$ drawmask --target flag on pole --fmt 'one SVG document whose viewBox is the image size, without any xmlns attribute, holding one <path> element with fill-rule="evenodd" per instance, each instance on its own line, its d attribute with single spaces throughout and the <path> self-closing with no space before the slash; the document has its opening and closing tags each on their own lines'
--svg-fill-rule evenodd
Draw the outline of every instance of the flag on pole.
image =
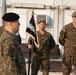
<svg viewBox="0 0 76 75">
<path fill-rule="evenodd" d="M 34 12 L 32 12 L 32 14 L 29 24 L 26 29 L 26 31 L 29 35 L 30 33 L 30 35 L 34 40 L 35 45 L 38 47 L 39 47 L 39 44 L 37 39 L 38 39 L 36 31 L 36 26 L 34 18 Z"/>
</svg>

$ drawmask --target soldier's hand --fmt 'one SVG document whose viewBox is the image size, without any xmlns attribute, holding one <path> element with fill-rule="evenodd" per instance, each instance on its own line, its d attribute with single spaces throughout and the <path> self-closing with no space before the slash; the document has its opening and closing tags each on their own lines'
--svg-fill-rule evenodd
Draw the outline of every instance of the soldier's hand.
<svg viewBox="0 0 76 75">
<path fill-rule="evenodd" d="M 33 47 L 34 46 L 29 44 L 28 47 L 28 49 L 32 49 Z"/>
</svg>

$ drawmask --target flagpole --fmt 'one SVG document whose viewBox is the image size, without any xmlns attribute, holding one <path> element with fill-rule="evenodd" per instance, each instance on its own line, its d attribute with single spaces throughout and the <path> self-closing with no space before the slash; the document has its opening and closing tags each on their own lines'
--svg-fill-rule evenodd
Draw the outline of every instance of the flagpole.
<svg viewBox="0 0 76 75">
<path fill-rule="evenodd" d="M 38 43 L 36 33 L 36 26 L 34 18 L 34 12 L 32 12 L 32 14 L 29 24 L 26 29 L 26 31 L 34 41 L 35 45 L 38 46 L 39 46 Z M 29 59 L 28 66 L 28 75 L 29 75 L 30 69 L 31 56 L 31 48 L 29 51 L 29 57 L 28 61 Z M 30 44 L 33 44 L 31 42 L 33 41 L 31 39 Z"/>
<path fill-rule="evenodd" d="M 28 75 L 30 75 L 30 69 L 31 57 L 31 48 L 29 51 L 29 55 L 28 66 Z M 32 40 L 30 40 L 30 45 L 32 45 Z"/>
<path fill-rule="evenodd" d="M 30 69 L 31 57 L 31 48 L 29 51 L 29 57 L 28 68 L 28 75 L 30 74 Z"/>
</svg>

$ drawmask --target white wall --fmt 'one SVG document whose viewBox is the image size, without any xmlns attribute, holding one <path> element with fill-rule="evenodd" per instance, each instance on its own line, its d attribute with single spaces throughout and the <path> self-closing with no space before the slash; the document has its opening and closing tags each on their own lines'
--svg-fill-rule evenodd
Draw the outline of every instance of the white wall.
<svg viewBox="0 0 76 75">
<path fill-rule="evenodd" d="M 52 5 L 57 5 L 55 6 L 59 5 L 63 5 L 68 6 L 68 5 L 73 6 L 75 5 L 76 7 L 76 0 L 7 0 L 7 3 L 16 3 L 14 2 L 21 3 L 35 3 L 39 4 Z"/>
<path fill-rule="evenodd" d="M 41 9 L 35 9 L 35 11 L 34 11 L 36 15 L 35 15 L 35 19 L 36 21 L 36 16 L 38 14 L 45 14 L 49 16 L 51 18 L 52 18 L 53 21 L 50 21 L 53 23 L 51 23 L 53 28 L 47 28 L 46 30 L 52 33 L 52 35 L 53 35 L 56 42 L 58 45 L 58 41 L 59 33 L 64 24 L 70 22 L 68 21 L 72 19 L 71 18 L 69 15 L 69 20 L 67 16 L 69 14 L 66 14 L 70 12 L 68 11 L 67 10 L 64 14 L 63 11 L 63 9 L 67 6 L 65 5 L 69 6 L 67 5 L 71 6 L 70 5 L 76 6 L 75 2 L 76 0 L 47 0 L 49 1 L 45 0 L 36 0 L 38 1 L 34 0 L 7 0 L 7 4 L 22 3 L 31 3 L 35 4 L 33 3 L 40 4 L 50 5 L 51 6 L 52 5 L 58 8 L 59 4 L 60 6 L 59 12 L 58 9 L 52 9 L 54 10 L 48 9 L 43 9 L 45 10 Z M 31 10 L 32 12 L 32 9 L 28 9 L 24 8 L 20 9 L 22 8 L 11 8 L 9 9 L 11 10 L 7 9 L 7 12 L 11 11 L 16 12 L 19 14 L 20 14 L 21 18 L 20 20 L 21 24 L 20 29 L 20 33 L 23 39 L 25 38 L 27 41 L 26 37 L 27 38 L 26 34 L 24 35 L 25 34 L 21 32 L 24 32 L 25 29 L 23 28 L 27 28 L 26 27 L 28 24 L 30 17 L 30 15 L 29 17 Z M 1 2 L 3 1 L 1 0 L 0 0 Z M 0 14 L 1 16 L 1 11 Z M 0 19 L 1 21 L 1 17 Z M 49 18 L 48 19 L 49 21 Z"/>
<path fill-rule="evenodd" d="M 2 26 L 2 12 L 0 12 L 0 26 Z M 0 6 L 0 11 L 2 11 L 1 7 Z"/>
<path fill-rule="evenodd" d="M 53 10 L 49 9 L 34 9 L 35 15 L 35 21 L 37 19 L 37 15 L 40 14 L 45 14 L 49 16 L 49 18 L 46 18 L 49 20 L 50 17 L 52 19 L 51 23 L 52 21 L 52 28 L 46 28 L 47 31 L 51 33 L 53 34 L 51 35 L 53 35 L 57 45 L 58 43 L 59 45 L 59 47 L 61 51 L 62 54 L 63 52 L 63 47 L 59 44 L 58 40 L 60 31 L 64 25 L 72 21 L 71 15 L 74 10 L 75 12 L 76 8 L 76 0 L 7 0 L 7 4 L 22 3 L 30 3 L 35 5 L 36 4 L 48 5 L 57 7 L 58 8 L 59 5 L 59 9 L 52 9 Z M 22 38 L 22 43 L 26 43 L 28 40 L 29 35 L 26 34 L 25 31 L 26 28 L 29 23 L 30 17 L 31 17 L 31 13 L 33 9 L 19 8 L 9 8 L 8 7 L 7 12 L 11 11 L 15 12 L 19 14 L 21 18 L 20 19 L 21 26 L 20 27 L 20 34 Z M 70 6 L 70 7 L 74 6 L 75 8 L 74 9 L 66 10 L 62 10 L 68 6 Z M 2 0 L 0 0 L 0 8 L 2 4 Z M 1 17 L 0 20 L 0 27 L 2 23 L 1 22 Z M 0 12 L 0 17 L 2 14 L 2 12 Z M 1 7 L 0 10 L 1 11 L 2 11 Z M 30 4 L 29 5 L 30 7 Z"/>
<path fill-rule="evenodd" d="M 18 3 L 16 2 L 21 3 L 31 3 L 40 4 L 44 4 L 48 5 L 49 4 L 53 4 L 53 0 L 47 0 L 49 1 L 45 0 L 7 0 L 7 3 L 11 3 L 15 2 Z"/>
</svg>

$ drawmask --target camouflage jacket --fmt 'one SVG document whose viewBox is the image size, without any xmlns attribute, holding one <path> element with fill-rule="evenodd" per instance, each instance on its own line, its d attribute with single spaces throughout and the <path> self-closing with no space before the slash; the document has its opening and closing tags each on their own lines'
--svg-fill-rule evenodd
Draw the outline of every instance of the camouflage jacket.
<svg viewBox="0 0 76 75">
<path fill-rule="evenodd" d="M 38 56 L 45 59 L 49 58 L 50 50 L 54 48 L 55 44 L 55 42 L 52 35 L 48 32 L 46 30 L 44 34 L 41 34 L 38 30 L 37 32 L 39 45 L 39 48 L 34 45 L 34 50 L 33 48 L 34 54 L 32 55 L 37 56 Z M 30 37 L 29 41 L 31 39 Z"/>
<path fill-rule="evenodd" d="M 17 43 L 15 39 L 17 37 L 15 36 L 11 33 L 5 30 L 4 31 L 0 38 L 0 75 L 10 75 L 8 74 L 13 75 L 25 75 L 25 70 L 26 72 L 25 67 L 25 61 L 22 54 L 21 50 L 18 43 Z"/>
<path fill-rule="evenodd" d="M 68 24 L 64 26 L 60 33 L 59 40 L 60 44 L 64 46 L 64 52 L 65 50 L 67 54 L 65 55 L 68 55 L 68 51 L 70 56 L 71 54 L 73 54 L 71 55 L 76 54 L 76 28 L 74 27 L 72 22 Z"/>
<path fill-rule="evenodd" d="M 4 31 L 4 27 L 2 25 L 0 28 L 0 37 Z"/>
<path fill-rule="evenodd" d="M 21 38 L 20 34 L 17 34 L 16 36 L 16 40 L 20 45 L 21 43 Z M 1 26 L 0 29 L 0 36 L 1 36 L 5 29 L 4 30 L 4 26 Z M 18 33 L 19 33 L 19 32 L 18 31 Z"/>
</svg>

